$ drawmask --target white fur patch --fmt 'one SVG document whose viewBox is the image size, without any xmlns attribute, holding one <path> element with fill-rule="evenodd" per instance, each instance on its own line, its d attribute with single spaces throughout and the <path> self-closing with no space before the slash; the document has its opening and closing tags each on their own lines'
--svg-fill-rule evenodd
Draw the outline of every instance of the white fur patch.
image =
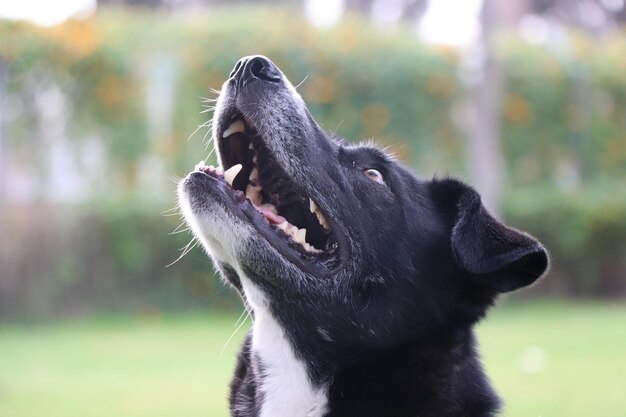
<svg viewBox="0 0 626 417">
<path fill-rule="evenodd" d="M 296 357 L 283 329 L 267 309 L 264 295 L 251 281 L 240 274 L 242 278 L 242 284 L 248 300 L 255 312 L 255 317 L 253 325 L 252 350 L 262 361 L 264 376 L 259 387 L 263 394 L 260 417 L 322 417 L 327 411 L 327 394 L 325 388 L 316 388 L 312 385 L 303 362 Z"/>
</svg>

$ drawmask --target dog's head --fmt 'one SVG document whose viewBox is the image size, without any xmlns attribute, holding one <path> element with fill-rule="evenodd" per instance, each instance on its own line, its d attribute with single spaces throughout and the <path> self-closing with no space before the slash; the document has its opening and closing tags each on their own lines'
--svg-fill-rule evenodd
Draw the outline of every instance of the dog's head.
<svg viewBox="0 0 626 417">
<path fill-rule="evenodd" d="M 222 88 L 213 119 L 213 142 L 222 168 L 199 166 L 179 184 L 179 199 L 186 219 L 227 280 L 239 290 L 253 309 L 266 308 L 285 325 L 294 341 L 320 339 L 315 350 L 327 343 L 335 351 L 354 351 L 355 347 L 380 348 L 416 339 L 457 322 L 474 323 L 498 294 L 532 284 L 547 269 L 548 257 L 542 246 L 533 237 L 502 225 L 485 210 L 476 191 L 457 180 L 421 180 L 384 152 L 371 146 L 350 145 L 322 130 L 310 115 L 303 100 L 279 69 L 267 57 L 253 56 L 240 59 Z"/>
</svg>

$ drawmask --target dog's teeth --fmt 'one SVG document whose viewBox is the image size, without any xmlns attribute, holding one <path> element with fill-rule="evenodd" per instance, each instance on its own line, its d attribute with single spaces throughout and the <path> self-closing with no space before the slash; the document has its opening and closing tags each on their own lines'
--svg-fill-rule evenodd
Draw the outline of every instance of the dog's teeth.
<svg viewBox="0 0 626 417">
<path fill-rule="evenodd" d="M 251 141 L 248 146 L 249 151 L 250 150 L 254 150 L 254 145 Z"/>
<path fill-rule="evenodd" d="M 289 224 L 288 225 L 286 232 L 289 236 L 292 236 L 295 240 L 295 237 L 299 229 L 296 226 Z"/>
<path fill-rule="evenodd" d="M 252 160 L 253 164 L 257 164 L 258 162 L 258 158 L 256 154 L 254 154 L 252 158 Z"/>
<path fill-rule="evenodd" d="M 315 214 L 318 220 L 318 221 L 326 231 L 330 231 L 331 229 L 328 223 L 323 215 L 320 211 L 319 209 L 315 211 Z"/>
<path fill-rule="evenodd" d="M 260 186 L 256 186 L 249 184 L 246 188 L 246 197 L 254 204 L 258 206 L 262 204 L 262 197 L 261 193 L 262 187 Z"/>
<path fill-rule="evenodd" d="M 224 175 L 225 179 L 232 188 L 232 185 L 233 181 L 242 168 L 242 164 L 236 164 L 230 168 L 226 171 L 225 171 L 223 175 Z"/>
<path fill-rule="evenodd" d="M 194 168 L 195 171 L 198 171 L 206 167 L 205 162 L 206 161 L 201 161 L 197 163 Z"/>
<path fill-rule="evenodd" d="M 245 127 L 243 121 L 239 119 L 235 121 L 223 132 L 223 138 L 226 138 L 231 135 L 235 133 L 242 133 L 245 131 Z"/>
<path fill-rule="evenodd" d="M 317 249 L 311 245 L 307 243 L 306 242 L 303 246 L 307 252 L 317 254 L 322 252 L 322 251 Z"/>
<path fill-rule="evenodd" d="M 216 173 L 221 176 L 225 175 L 224 174 L 223 169 L 220 167 L 216 167 L 218 168 L 214 168 Z M 213 168 L 213 166 L 210 167 Z"/>
<path fill-rule="evenodd" d="M 306 228 L 301 228 L 303 229 L 298 229 L 294 236 L 293 237 L 295 241 L 303 245 L 306 243 Z"/>
<path fill-rule="evenodd" d="M 259 175 L 258 167 L 257 169 L 256 167 L 252 169 L 250 174 L 249 176 L 249 180 L 252 181 L 256 182 L 258 179 L 258 173 Z"/>
<path fill-rule="evenodd" d="M 314 201 L 310 198 L 309 199 L 309 206 L 310 212 L 315 214 L 318 219 L 318 222 L 322 225 L 325 230 L 329 231 L 330 227 L 327 222 L 323 215 Z"/>
<path fill-rule="evenodd" d="M 276 225 L 279 229 L 286 233 L 287 233 L 287 231 L 289 224 L 287 221 L 282 222 L 284 223 L 276 224 Z"/>
</svg>

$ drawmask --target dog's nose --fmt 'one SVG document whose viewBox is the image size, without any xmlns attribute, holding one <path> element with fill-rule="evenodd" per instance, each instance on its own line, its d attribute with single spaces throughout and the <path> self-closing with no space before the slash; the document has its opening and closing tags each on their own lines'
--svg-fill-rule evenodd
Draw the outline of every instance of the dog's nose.
<svg viewBox="0 0 626 417">
<path fill-rule="evenodd" d="M 269 59 L 263 56 L 258 55 L 254 56 L 245 57 L 239 60 L 230 74 L 229 78 L 235 82 L 235 84 L 242 88 L 249 83 L 256 80 L 275 83 L 281 82 L 281 72 Z"/>
</svg>

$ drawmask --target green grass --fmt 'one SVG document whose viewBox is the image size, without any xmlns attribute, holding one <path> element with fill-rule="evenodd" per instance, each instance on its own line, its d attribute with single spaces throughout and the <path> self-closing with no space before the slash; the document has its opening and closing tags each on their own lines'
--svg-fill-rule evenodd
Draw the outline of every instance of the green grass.
<svg viewBox="0 0 626 417">
<path fill-rule="evenodd" d="M 0 326 L 0 417 L 136 417 L 196 417 L 227 417 L 227 386 L 233 368 L 236 351 L 245 331 L 241 329 L 228 344 L 237 316 L 186 316 L 171 318 L 98 320 L 94 319 L 40 326 Z M 478 329 L 487 372 L 506 403 L 505 417 L 624 417 L 626 413 L 626 305 L 550 303 L 499 306 Z"/>
</svg>

